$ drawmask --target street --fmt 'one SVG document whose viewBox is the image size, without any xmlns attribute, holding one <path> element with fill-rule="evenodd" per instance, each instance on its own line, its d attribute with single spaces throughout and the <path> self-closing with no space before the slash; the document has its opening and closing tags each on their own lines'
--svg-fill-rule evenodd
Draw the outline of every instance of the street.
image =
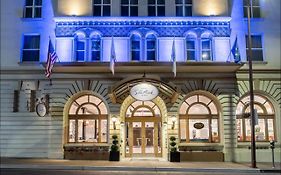
<svg viewBox="0 0 281 175">
<path fill-rule="evenodd" d="M 146 171 L 142 172 L 138 171 L 113 171 L 115 172 L 107 171 L 98 171 L 78 170 L 42 170 L 22 169 L 13 170 L 11 169 L 1 169 L 1 175 L 159 175 L 196 175 L 245 175 L 249 175 L 249 173 L 241 173 L 236 172 L 232 173 L 226 172 L 225 173 L 219 172 L 186 172 L 188 173 L 180 172 L 168 172 Z M 280 173 L 250 173 L 252 175 L 260 174 L 265 175 L 276 175 Z"/>
</svg>

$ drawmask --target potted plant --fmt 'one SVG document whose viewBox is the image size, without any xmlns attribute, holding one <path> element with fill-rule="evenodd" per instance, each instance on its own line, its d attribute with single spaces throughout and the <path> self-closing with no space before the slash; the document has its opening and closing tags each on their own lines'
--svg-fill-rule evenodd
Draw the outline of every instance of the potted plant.
<svg viewBox="0 0 281 175">
<path fill-rule="evenodd" d="M 110 161 L 119 161 L 120 159 L 120 155 L 118 143 L 117 137 L 118 139 L 117 135 L 113 135 L 112 138 L 113 139 L 110 151 L 109 160 Z"/>
<path fill-rule="evenodd" d="M 180 162 L 180 153 L 177 149 L 176 144 L 175 140 L 176 142 L 176 138 L 173 136 L 171 136 L 170 139 L 170 162 Z"/>
</svg>

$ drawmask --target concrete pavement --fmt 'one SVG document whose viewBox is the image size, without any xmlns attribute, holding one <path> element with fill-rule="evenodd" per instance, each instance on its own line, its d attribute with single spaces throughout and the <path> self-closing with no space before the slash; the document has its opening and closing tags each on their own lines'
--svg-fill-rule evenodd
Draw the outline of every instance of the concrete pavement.
<svg viewBox="0 0 281 175">
<path fill-rule="evenodd" d="M 272 168 L 272 163 L 257 163 L 257 168 L 251 168 L 249 163 L 243 163 L 221 162 L 180 162 L 174 163 L 159 159 L 150 160 L 138 159 L 125 159 L 119 162 L 102 161 L 84 160 L 72 160 L 50 159 L 37 159 L 15 158 L 1 158 L 1 169 L 34 169 L 43 170 L 41 169 L 50 170 L 83 170 L 106 171 L 147 171 L 170 172 L 227 172 L 231 173 L 235 172 L 240 173 L 249 173 L 266 172 L 270 172 L 281 173 L 280 163 L 276 163 L 276 167 Z"/>
</svg>

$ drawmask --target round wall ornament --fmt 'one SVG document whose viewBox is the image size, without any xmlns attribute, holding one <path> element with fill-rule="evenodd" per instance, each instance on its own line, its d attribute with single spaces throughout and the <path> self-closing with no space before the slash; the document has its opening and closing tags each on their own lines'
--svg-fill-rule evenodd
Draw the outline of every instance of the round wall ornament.
<svg viewBox="0 0 281 175">
<path fill-rule="evenodd" d="M 146 101 L 152 100 L 158 96 L 159 92 L 156 86 L 153 85 L 149 83 L 144 82 L 146 83 L 141 83 L 136 85 L 132 87 L 130 91 L 130 95 L 137 100 Z"/>
<path fill-rule="evenodd" d="M 47 109 L 45 103 L 41 102 L 42 103 L 38 103 L 36 106 L 36 112 L 39 117 L 44 117 L 47 113 Z"/>
</svg>

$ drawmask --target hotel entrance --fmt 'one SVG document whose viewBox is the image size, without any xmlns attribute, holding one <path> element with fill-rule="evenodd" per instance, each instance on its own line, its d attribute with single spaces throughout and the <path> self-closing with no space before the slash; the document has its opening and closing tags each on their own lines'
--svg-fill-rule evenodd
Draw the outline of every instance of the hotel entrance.
<svg viewBox="0 0 281 175">
<path fill-rule="evenodd" d="M 125 121 L 126 125 L 126 131 L 125 135 L 126 139 L 126 152 L 125 157 L 162 157 L 161 138 L 161 117 L 159 108 L 151 101 L 136 101 L 130 105 L 127 110 Z"/>
</svg>

